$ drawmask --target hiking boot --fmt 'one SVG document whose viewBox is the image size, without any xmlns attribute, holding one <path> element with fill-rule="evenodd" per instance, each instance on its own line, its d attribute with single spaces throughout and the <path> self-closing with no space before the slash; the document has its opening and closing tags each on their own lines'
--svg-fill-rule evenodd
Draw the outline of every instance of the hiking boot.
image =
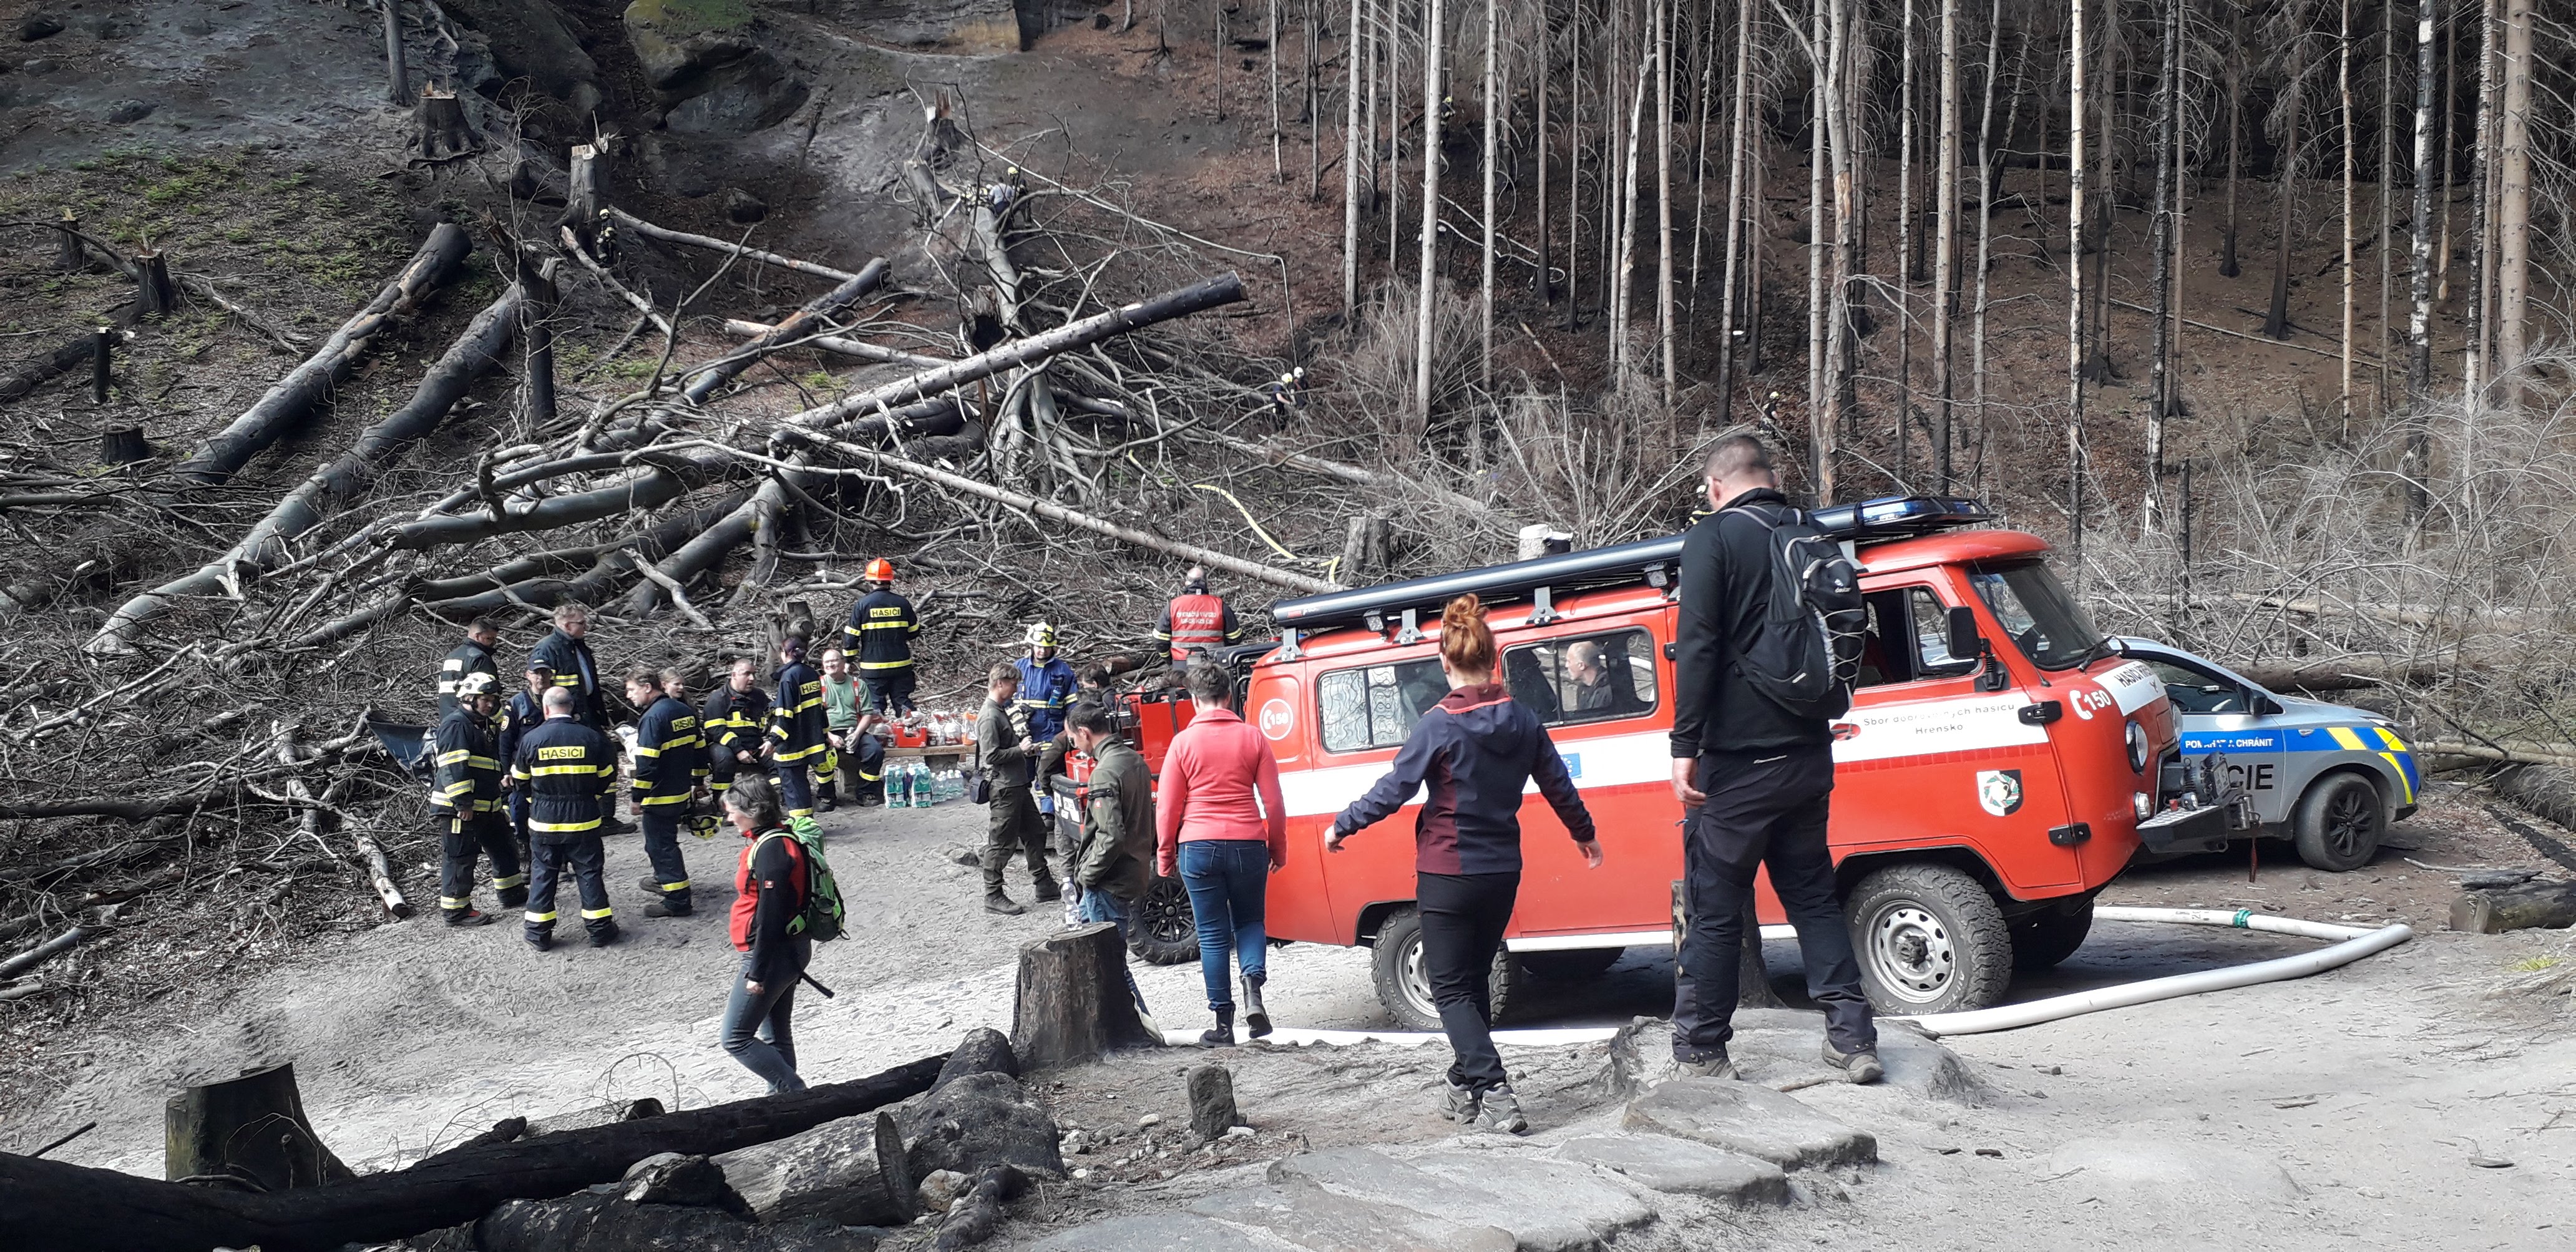
<svg viewBox="0 0 2576 1252">
<path fill-rule="evenodd" d="M 694 912 L 693 906 L 676 906 L 666 901 L 659 901 L 645 905 L 644 912 L 646 916 L 654 918 L 679 918 L 692 916 Z"/>
<path fill-rule="evenodd" d="M 1499 1084 L 1480 1093 L 1478 1109 L 1473 1120 L 1477 1128 L 1517 1135 L 1526 1133 L 1529 1124 L 1520 1107 L 1515 1095 L 1507 1084 Z"/>
<path fill-rule="evenodd" d="M 617 942 L 621 937 L 621 931 L 613 922 L 600 929 L 589 933 L 589 946 L 595 949 L 607 947 Z"/>
<path fill-rule="evenodd" d="M 1675 1057 L 1679 1076 L 1728 1080 L 1737 1080 L 1740 1076 L 1730 1058 L 1725 1053 L 1721 1052 L 1698 1058 Z"/>
<path fill-rule="evenodd" d="M 1272 1034 L 1272 1026 L 1263 1002 L 1262 991 L 1266 976 L 1246 976 L 1244 980 L 1244 1020 L 1248 1036 L 1256 1040 Z"/>
<path fill-rule="evenodd" d="M 817 801 L 816 813 L 830 813 L 836 810 L 837 801 L 832 798 L 824 798 Z"/>
<path fill-rule="evenodd" d="M 498 903 L 502 909 L 520 909 L 525 905 L 528 893 L 527 888 L 523 886 L 500 889 Z"/>
<path fill-rule="evenodd" d="M 1216 1024 L 1199 1036 L 1198 1045 L 1207 1048 L 1234 1046 L 1237 1042 L 1233 1024 L 1233 1008 L 1229 1006 L 1216 1011 Z"/>
<path fill-rule="evenodd" d="M 868 795 L 863 795 L 855 801 L 856 805 L 861 808 L 870 808 L 881 807 L 885 801 L 880 797 Z"/>
<path fill-rule="evenodd" d="M 541 953 L 550 951 L 553 945 L 553 936 L 546 931 L 526 936 L 528 942 L 536 951 Z"/>
<path fill-rule="evenodd" d="M 661 897 L 664 893 L 660 880 L 652 875 L 638 879 L 637 885 L 639 889 L 656 898 Z"/>
<path fill-rule="evenodd" d="M 1058 902 L 1062 897 L 1061 888 L 1051 879 L 1042 879 L 1033 884 L 1034 901 L 1041 904 Z"/>
<path fill-rule="evenodd" d="M 1474 1088 L 1459 1083 L 1453 1078 L 1444 1078 L 1444 1088 L 1440 1112 L 1445 1119 L 1463 1125 L 1472 1123 L 1478 1115 L 1479 1096 Z"/>
<path fill-rule="evenodd" d="M 489 915 L 474 909 L 468 908 L 461 910 L 451 910 L 445 912 L 445 924 L 451 927 L 463 928 L 478 927 L 496 920 Z"/>
<path fill-rule="evenodd" d="M 1822 1059 L 1828 1064 L 1846 1071 L 1850 1083 L 1864 1085 L 1880 1082 L 1884 1075 L 1884 1068 L 1873 1048 L 1865 1048 L 1849 1053 L 1838 1052 L 1828 1040 L 1823 1046 Z"/>
<path fill-rule="evenodd" d="M 1026 913 L 1024 907 L 1014 902 L 1003 892 L 997 890 L 989 893 L 985 899 L 984 908 L 989 913 L 1006 916 L 1017 916 Z"/>
</svg>

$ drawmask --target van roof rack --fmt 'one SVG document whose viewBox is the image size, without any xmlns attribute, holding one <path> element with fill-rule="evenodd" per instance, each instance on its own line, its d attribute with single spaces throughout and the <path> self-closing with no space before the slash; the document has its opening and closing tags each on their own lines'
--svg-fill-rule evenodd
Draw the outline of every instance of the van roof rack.
<svg viewBox="0 0 2576 1252">
<path fill-rule="evenodd" d="M 1374 621 L 1372 628 L 1383 629 L 1387 620 L 1436 611 L 1450 599 L 1470 592 L 1490 602 L 1529 599 L 1538 604 L 1540 624 L 1553 617 L 1552 597 L 1584 590 L 1638 584 L 1667 588 L 1675 578 L 1683 537 L 1676 535 L 1605 547 L 1543 556 L 1529 560 L 1279 601 L 1270 610 L 1274 621 L 1284 632 L 1308 632 Z M 1961 497 L 1907 496 L 1879 498 L 1813 510 L 1809 519 L 1829 537 L 1860 543 L 1916 536 L 1994 520 L 1994 514 L 1978 501 Z M 1419 637 L 1415 621 L 1405 621 L 1400 629 Z"/>
</svg>

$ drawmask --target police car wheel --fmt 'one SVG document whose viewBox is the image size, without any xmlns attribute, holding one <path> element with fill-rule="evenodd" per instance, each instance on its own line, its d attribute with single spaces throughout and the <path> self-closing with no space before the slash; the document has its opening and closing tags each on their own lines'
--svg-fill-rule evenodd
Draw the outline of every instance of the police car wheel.
<svg viewBox="0 0 2576 1252">
<path fill-rule="evenodd" d="M 1406 907 L 1389 916 L 1380 928 L 1373 950 L 1373 977 L 1380 1004 L 1400 1029 L 1435 1033 L 1443 1028 L 1433 996 L 1423 949 L 1421 920 L 1414 909 Z M 1493 1021 L 1502 1022 L 1519 990 L 1520 964 L 1508 950 L 1498 950 L 1489 977 L 1489 994 Z"/>
<path fill-rule="evenodd" d="M 1151 882 L 1131 927 L 1134 953 L 1150 964 L 1171 965 L 1198 960 L 1199 953 L 1195 922 L 1185 888 L 1177 878 L 1157 877 Z"/>
<path fill-rule="evenodd" d="M 2335 773 L 2316 781 L 2301 799 L 2293 819 L 2294 846 L 2302 861 L 2311 867 L 2332 872 L 2346 872 L 2367 865 L 2375 856 L 2385 829 L 2385 812 L 2377 788 L 2367 779 L 2352 773 Z"/>
<path fill-rule="evenodd" d="M 1986 1007 L 1998 1001 L 2008 987 L 2013 968 L 2013 945 L 2009 929 L 1993 897 L 1972 876 L 1943 864 L 1905 864 L 1876 870 L 1857 883 L 1844 906 L 1866 993 L 1879 1012 L 1890 1014 L 1938 1013 Z"/>
</svg>

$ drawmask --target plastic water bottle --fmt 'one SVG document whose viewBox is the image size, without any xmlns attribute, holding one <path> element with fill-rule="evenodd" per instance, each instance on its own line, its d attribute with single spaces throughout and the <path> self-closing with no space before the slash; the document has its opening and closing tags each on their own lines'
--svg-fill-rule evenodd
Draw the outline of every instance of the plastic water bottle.
<svg viewBox="0 0 2576 1252">
<path fill-rule="evenodd" d="M 912 798 L 911 806 L 918 809 L 932 807 L 936 802 L 932 792 L 932 781 L 928 767 L 917 758 L 911 763 L 908 790 Z"/>
<path fill-rule="evenodd" d="M 910 792 L 910 774 L 907 766 L 899 766 L 886 772 L 885 780 L 887 792 L 886 807 L 893 809 L 912 807 Z"/>
</svg>

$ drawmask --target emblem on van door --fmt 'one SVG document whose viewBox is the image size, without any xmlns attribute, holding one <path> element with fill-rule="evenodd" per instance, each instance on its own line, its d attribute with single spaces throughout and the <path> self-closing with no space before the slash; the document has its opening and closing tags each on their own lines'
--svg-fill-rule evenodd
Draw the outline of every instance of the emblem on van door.
<svg viewBox="0 0 2576 1252">
<path fill-rule="evenodd" d="M 2011 815 L 2021 807 L 2024 793 L 2021 772 L 2016 769 L 1979 771 L 1976 782 L 1978 799 L 1981 807 L 1991 815 L 1999 817 Z"/>
<path fill-rule="evenodd" d="M 1271 699 L 1263 705 L 1258 716 L 1258 727 L 1265 736 L 1274 741 L 1281 741 L 1288 737 L 1293 725 L 1293 713 L 1289 704 L 1283 699 Z"/>
</svg>

